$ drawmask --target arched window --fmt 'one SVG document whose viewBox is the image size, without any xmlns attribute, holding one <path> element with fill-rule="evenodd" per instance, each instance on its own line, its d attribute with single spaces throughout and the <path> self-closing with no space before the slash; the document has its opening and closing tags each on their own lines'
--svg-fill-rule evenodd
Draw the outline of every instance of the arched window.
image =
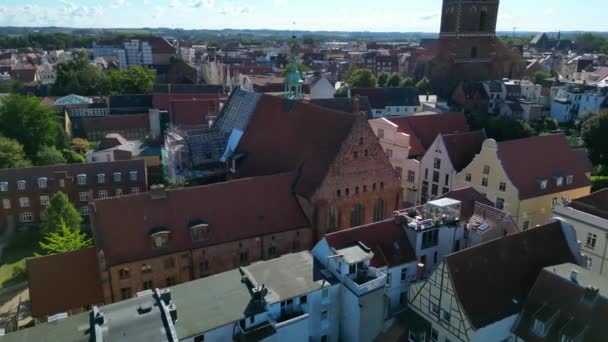
<svg viewBox="0 0 608 342">
<path fill-rule="evenodd" d="M 207 221 L 203 220 L 193 220 L 189 222 L 189 227 L 192 241 L 194 242 L 207 241 L 209 238 L 209 225 Z"/>
<path fill-rule="evenodd" d="M 328 218 L 327 227 L 327 232 L 329 233 L 338 230 L 339 224 L 339 213 L 337 209 L 338 208 L 332 207 L 329 210 L 327 220 Z"/>
<path fill-rule="evenodd" d="M 171 231 L 168 227 L 161 226 L 152 229 L 149 233 L 149 237 L 150 237 L 153 248 L 161 248 L 166 246 L 169 244 Z"/>
<path fill-rule="evenodd" d="M 362 205 L 360 204 L 355 204 L 351 209 L 351 227 L 356 227 L 362 225 L 364 221 L 364 209 Z"/>
<path fill-rule="evenodd" d="M 487 11 L 486 9 L 482 9 L 480 13 L 479 22 L 479 31 L 483 31 L 487 29 L 486 25 L 487 19 Z"/>
<path fill-rule="evenodd" d="M 377 222 L 382 220 L 383 218 L 384 220 L 384 200 L 380 198 L 378 199 L 377 199 L 375 204 L 374 207 L 374 222 Z"/>
<path fill-rule="evenodd" d="M 364 143 L 364 138 L 362 137 L 360 137 L 358 143 L 359 145 L 363 145 Z"/>
</svg>

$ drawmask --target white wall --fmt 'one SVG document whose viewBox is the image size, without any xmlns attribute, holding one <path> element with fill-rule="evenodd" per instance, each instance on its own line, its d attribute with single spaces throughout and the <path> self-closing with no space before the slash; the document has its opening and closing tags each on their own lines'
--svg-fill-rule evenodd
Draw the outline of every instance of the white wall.
<svg viewBox="0 0 608 342">
<path fill-rule="evenodd" d="M 476 331 L 473 338 L 472 338 L 471 342 L 502 341 L 510 337 L 511 335 L 511 330 L 520 314 L 515 314 L 492 324 L 482 328 Z"/>
<path fill-rule="evenodd" d="M 326 77 L 322 77 L 310 90 L 310 97 L 313 99 L 322 99 L 333 98 L 336 90 L 327 79 Z"/>
<path fill-rule="evenodd" d="M 428 181 L 428 190 L 426 194 L 429 201 L 435 199 L 452 190 L 456 174 L 447 150 L 440 134 L 437 137 L 422 159 L 420 168 L 421 174 L 419 182 L 419 189 L 418 200 L 422 205 L 422 185 L 423 181 Z M 438 191 L 437 195 L 432 195 L 433 175 L 433 171 L 439 171 L 439 176 Z M 441 161 L 440 169 L 434 169 L 434 162 L 435 158 L 439 158 Z M 450 178 L 447 185 L 445 183 L 445 179 L 446 175 Z M 428 178 L 424 178 L 426 168 L 428 171 Z M 444 187 L 449 191 L 443 192 Z"/>
<path fill-rule="evenodd" d="M 98 151 L 100 152 L 96 152 L 86 155 L 86 162 L 89 163 L 96 163 L 103 162 L 114 161 L 114 156 L 113 151 Z"/>
</svg>

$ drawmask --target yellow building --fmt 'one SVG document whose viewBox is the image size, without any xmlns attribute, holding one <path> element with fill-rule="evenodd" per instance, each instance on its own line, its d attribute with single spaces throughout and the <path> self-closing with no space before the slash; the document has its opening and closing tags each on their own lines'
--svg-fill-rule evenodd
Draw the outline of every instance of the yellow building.
<svg viewBox="0 0 608 342">
<path fill-rule="evenodd" d="M 456 176 L 456 188 L 471 186 L 495 203 L 496 207 L 510 213 L 519 227 L 523 230 L 542 224 L 552 216 L 552 210 L 556 204 L 569 201 L 590 194 L 591 184 L 589 177 L 588 162 L 583 159 L 580 154 L 571 148 L 563 134 L 554 134 L 498 143 L 492 139 L 485 140 L 481 151 L 466 168 Z"/>
</svg>

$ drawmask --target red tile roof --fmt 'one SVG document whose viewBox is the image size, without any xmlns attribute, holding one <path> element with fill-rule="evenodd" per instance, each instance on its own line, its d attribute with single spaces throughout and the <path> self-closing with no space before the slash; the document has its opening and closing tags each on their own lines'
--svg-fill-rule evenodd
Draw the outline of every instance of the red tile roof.
<svg viewBox="0 0 608 342">
<path fill-rule="evenodd" d="M 219 100 L 178 100 L 171 102 L 169 111 L 171 118 L 171 123 L 175 125 L 208 125 L 207 115 L 212 112 L 217 112 L 219 109 Z"/>
<path fill-rule="evenodd" d="M 454 190 L 447 193 L 439 198 L 448 198 L 460 201 L 461 203 L 461 220 L 468 221 L 473 214 L 476 202 L 490 206 L 494 206 L 494 204 L 485 196 L 476 190 L 472 187 L 465 188 Z"/>
<path fill-rule="evenodd" d="M 498 156 L 508 177 L 518 190 L 520 199 L 527 199 L 580 188 L 591 186 L 591 182 L 586 175 L 588 171 L 579 154 L 569 146 L 567 139 L 564 134 L 554 134 L 502 142 L 498 143 Z M 547 188 L 542 190 L 539 184 L 539 179 L 544 179 L 548 181 Z M 554 177 L 564 177 L 562 186 L 557 186 Z M 569 174 L 573 176 L 573 184 L 566 184 L 566 178 Z"/>
<path fill-rule="evenodd" d="M 23 69 L 12 69 L 9 73 L 12 79 L 20 81 L 26 83 L 30 83 L 35 81 L 36 77 L 37 70 L 34 68 L 25 68 Z"/>
<path fill-rule="evenodd" d="M 150 45 L 153 54 L 176 54 L 177 49 L 163 37 L 146 37 L 141 39 L 144 41 L 147 41 Z"/>
<path fill-rule="evenodd" d="M 608 220 L 608 189 L 603 189 L 585 197 L 579 198 L 572 201 L 568 206 L 568 207 Z"/>
<path fill-rule="evenodd" d="M 473 159 L 481 150 L 483 142 L 487 138 L 485 132 L 486 131 L 476 131 L 474 132 L 466 132 L 442 135 L 442 137 L 454 169 L 458 172 L 462 171 L 467 166 L 468 166 Z"/>
<path fill-rule="evenodd" d="M 240 176 L 246 177 L 264 175 L 295 170 L 301 168 L 302 176 L 298 183 L 297 191 L 301 193 L 311 194 L 324 178 L 329 167 L 357 119 L 366 120 L 363 116 L 359 117 L 354 114 L 335 111 L 300 101 L 295 103 L 274 96 L 263 94 L 235 153 L 245 153 L 245 158 L 238 167 Z"/>
<path fill-rule="evenodd" d="M 151 193 L 119 197 L 106 200 L 96 200 L 91 205 L 91 220 L 97 248 L 104 251 L 108 265 L 114 265 L 197 248 L 301 228 L 309 228 L 310 224 L 291 188 L 295 178 L 295 173 L 284 173 L 270 176 L 244 179 L 204 186 L 173 190 L 166 190 L 166 198 L 152 199 Z M 168 247 L 158 250 L 152 248 L 149 236 L 151 229 L 163 227 L 171 231 L 171 240 Z M 188 224 L 195 220 L 203 220 L 209 223 L 209 239 L 205 242 L 192 242 Z M 128 215 L 124 214 L 128 207 Z"/>
<path fill-rule="evenodd" d="M 371 261 L 372 267 L 382 267 L 386 266 L 390 267 L 416 261 L 417 259 L 414 251 L 407 237 L 403 228 L 392 219 L 350 229 L 344 230 L 326 235 L 325 238 L 331 248 L 338 249 L 343 248 L 361 242 L 372 250 L 374 256 Z"/>
<path fill-rule="evenodd" d="M 571 240 L 566 236 L 561 223 L 557 221 L 546 225 L 502 238 L 449 255 L 446 259 L 448 269 L 456 296 L 463 309 L 466 316 L 474 328 L 478 329 L 513 315 L 519 312 L 538 275 L 544 267 L 568 263 L 579 263 L 581 256 L 575 256 L 571 250 L 569 244 L 577 246 L 575 234 L 573 230 L 566 233 L 571 235 Z"/>
<path fill-rule="evenodd" d="M 31 307 L 33 317 L 41 317 L 67 311 L 87 305 L 104 303 L 104 299 L 101 287 L 101 282 L 95 247 L 91 247 L 78 251 L 26 259 Z"/>
<path fill-rule="evenodd" d="M 410 158 L 423 156 L 428 148 L 432 145 L 438 134 L 447 134 L 459 132 L 467 132 L 469 129 L 464 113 L 452 112 L 448 113 L 407 116 L 409 117 L 389 118 L 387 119 L 399 126 L 399 131 L 411 135 L 410 145 L 411 143 Z"/>
</svg>

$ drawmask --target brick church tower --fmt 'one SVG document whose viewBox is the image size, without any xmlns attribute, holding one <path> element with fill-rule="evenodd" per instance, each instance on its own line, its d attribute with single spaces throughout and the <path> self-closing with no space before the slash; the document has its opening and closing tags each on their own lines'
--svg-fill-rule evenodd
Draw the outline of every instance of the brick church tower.
<svg viewBox="0 0 608 342">
<path fill-rule="evenodd" d="M 474 81 L 519 77 L 522 66 L 520 57 L 502 43 L 496 36 L 496 27 L 500 0 L 443 0 L 440 35 L 436 43 L 431 48 L 422 51 L 414 56 L 414 75 L 418 77 L 430 77 L 435 89 L 440 95 L 449 96 L 449 92 L 461 81 L 469 80 Z"/>
</svg>

